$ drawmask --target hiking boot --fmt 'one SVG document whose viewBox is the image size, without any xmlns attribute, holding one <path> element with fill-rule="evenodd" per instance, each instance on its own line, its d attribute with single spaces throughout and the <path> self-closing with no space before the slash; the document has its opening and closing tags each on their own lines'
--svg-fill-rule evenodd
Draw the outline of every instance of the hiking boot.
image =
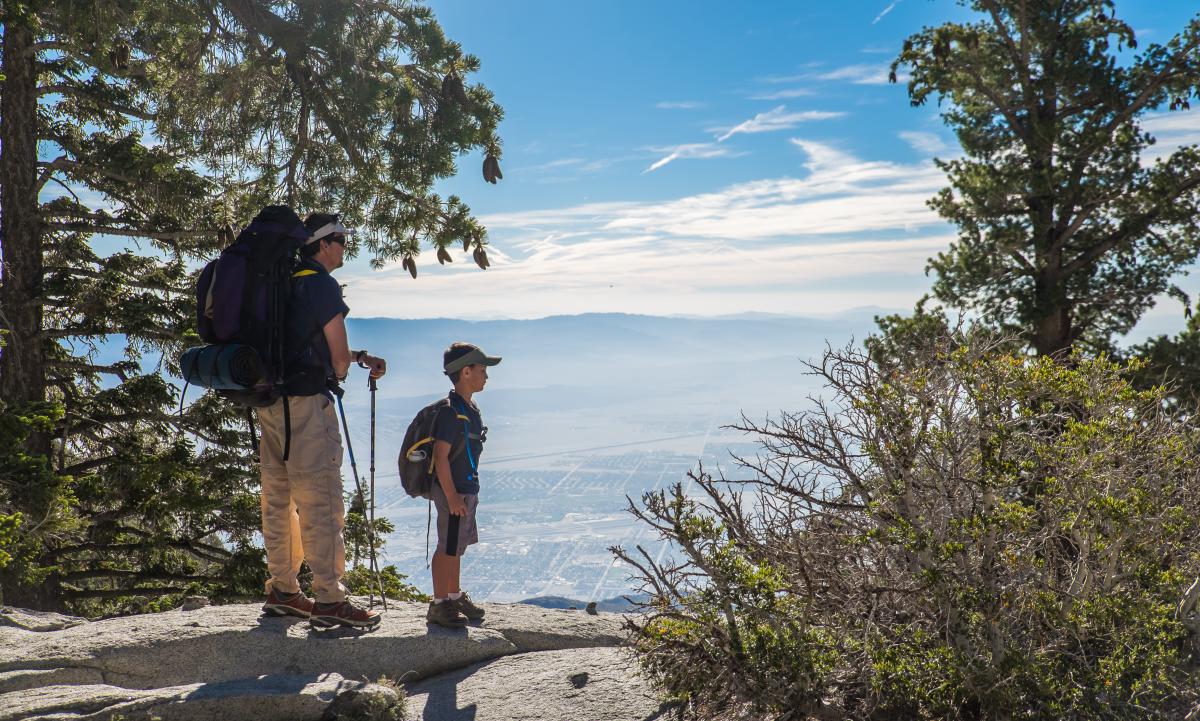
<svg viewBox="0 0 1200 721">
<path fill-rule="evenodd" d="M 458 609 L 453 602 L 448 599 L 440 602 L 431 601 L 427 612 L 427 622 L 432 623 L 448 628 L 462 628 L 466 626 L 468 619 Z"/>
<path fill-rule="evenodd" d="M 264 614 L 274 616 L 284 616 L 289 615 L 307 619 L 311 615 L 314 604 L 313 600 L 307 597 L 301 591 L 293 594 L 280 594 L 273 587 L 268 595 L 262 610 Z"/>
<path fill-rule="evenodd" d="M 450 601 L 458 611 L 472 621 L 481 620 L 486 613 L 484 609 L 473 603 L 466 592 L 463 592 L 458 599 L 451 599 Z"/>
<path fill-rule="evenodd" d="M 317 603 L 313 605 L 310 621 L 311 625 L 318 628 L 331 628 L 338 625 L 356 628 L 373 628 L 381 622 L 382 616 L 380 612 L 359 608 L 349 600 L 336 603 Z"/>
</svg>

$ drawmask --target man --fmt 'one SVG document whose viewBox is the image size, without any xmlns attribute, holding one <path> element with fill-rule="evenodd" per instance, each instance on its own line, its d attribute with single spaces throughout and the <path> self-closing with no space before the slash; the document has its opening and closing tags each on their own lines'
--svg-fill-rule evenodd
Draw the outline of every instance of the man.
<svg viewBox="0 0 1200 721">
<path fill-rule="evenodd" d="M 436 481 L 431 490 L 431 499 L 437 510 L 438 543 L 431 565 L 434 595 L 427 612 L 427 621 L 449 628 L 461 628 L 470 620 L 481 620 L 486 612 L 473 603 L 460 586 L 461 557 L 467 546 L 478 542 L 476 516 L 479 488 L 478 465 L 486 435 L 479 408 L 473 402 L 473 395 L 483 390 L 488 380 L 488 367 L 499 363 L 502 358 L 489 356 L 476 346 L 466 343 L 454 343 L 443 354 L 443 369 L 455 388 L 449 393 L 449 403 L 438 411 L 433 428 Z M 451 459 L 451 449 L 460 442 L 464 450 Z"/>
<path fill-rule="evenodd" d="M 343 451 L 332 391 L 346 376 L 352 359 L 378 379 L 386 373 L 386 361 L 362 351 L 349 350 L 345 322 L 349 309 L 342 298 L 341 287 L 329 273 L 342 266 L 347 236 L 354 232 L 342 226 L 335 214 L 311 214 L 304 223 L 312 236 L 300 252 L 301 262 L 293 275 L 286 330 L 286 398 L 259 410 L 262 524 L 270 579 L 266 582 L 267 600 L 262 610 L 268 614 L 301 616 L 320 628 L 340 625 L 370 629 L 381 621 L 381 614 L 352 605 L 342 582 L 345 573 L 344 510 L 341 470 Z M 299 591 L 298 574 L 305 559 L 313 574 L 312 589 L 315 601 Z"/>
</svg>

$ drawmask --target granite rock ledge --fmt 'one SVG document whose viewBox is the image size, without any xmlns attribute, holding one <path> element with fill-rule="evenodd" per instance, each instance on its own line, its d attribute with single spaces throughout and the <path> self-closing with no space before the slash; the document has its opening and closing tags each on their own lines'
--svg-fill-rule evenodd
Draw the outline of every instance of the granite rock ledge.
<svg viewBox="0 0 1200 721">
<path fill-rule="evenodd" d="M 316 631 L 300 619 L 262 617 L 258 604 L 210 605 L 175 611 L 94 621 L 0 607 L 0 720 L 79 721 L 108 719 L 182 721 L 249 719 L 256 721 L 316 721 L 330 715 L 333 701 L 389 691 L 373 683 L 384 677 L 404 684 L 407 697 L 405 718 L 429 721 L 502 721 L 528 719 L 587 721 L 644 721 L 662 716 L 657 694 L 638 674 L 624 643 L 621 615 L 545 609 L 528 605 L 485 604 L 487 619 L 460 631 L 425 625 L 423 604 L 390 603 L 382 625 L 368 633 L 346 629 Z"/>
</svg>

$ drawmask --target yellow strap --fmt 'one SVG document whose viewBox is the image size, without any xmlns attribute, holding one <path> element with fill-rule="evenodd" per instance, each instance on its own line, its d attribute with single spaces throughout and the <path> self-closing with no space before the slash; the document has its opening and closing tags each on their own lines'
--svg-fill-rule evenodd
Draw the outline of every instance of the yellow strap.
<svg viewBox="0 0 1200 721">
<path fill-rule="evenodd" d="M 406 454 L 410 453 L 415 450 L 419 447 L 434 440 L 434 437 L 427 437 L 413 444 L 408 450 Z"/>
<path fill-rule="evenodd" d="M 292 278 L 297 278 L 317 274 L 318 271 L 310 269 L 303 269 L 292 274 Z"/>
<path fill-rule="evenodd" d="M 462 415 L 457 415 L 457 418 L 466 421 L 470 421 L 469 417 Z"/>
</svg>

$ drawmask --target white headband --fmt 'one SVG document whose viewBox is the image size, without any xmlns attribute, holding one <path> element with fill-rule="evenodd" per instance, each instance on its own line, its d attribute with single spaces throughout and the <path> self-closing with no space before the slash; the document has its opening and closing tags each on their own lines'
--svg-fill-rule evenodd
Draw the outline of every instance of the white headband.
<svg viewBox="0 0 1200 721">
<path fill-rule="evenodd" d="M 314 242 L 332 234 L 353 235 L 355 230 L 346 228 L 338 221 L 334 221 L 325 225 L 313 232 L 309 243 Z"/>
</svg>

